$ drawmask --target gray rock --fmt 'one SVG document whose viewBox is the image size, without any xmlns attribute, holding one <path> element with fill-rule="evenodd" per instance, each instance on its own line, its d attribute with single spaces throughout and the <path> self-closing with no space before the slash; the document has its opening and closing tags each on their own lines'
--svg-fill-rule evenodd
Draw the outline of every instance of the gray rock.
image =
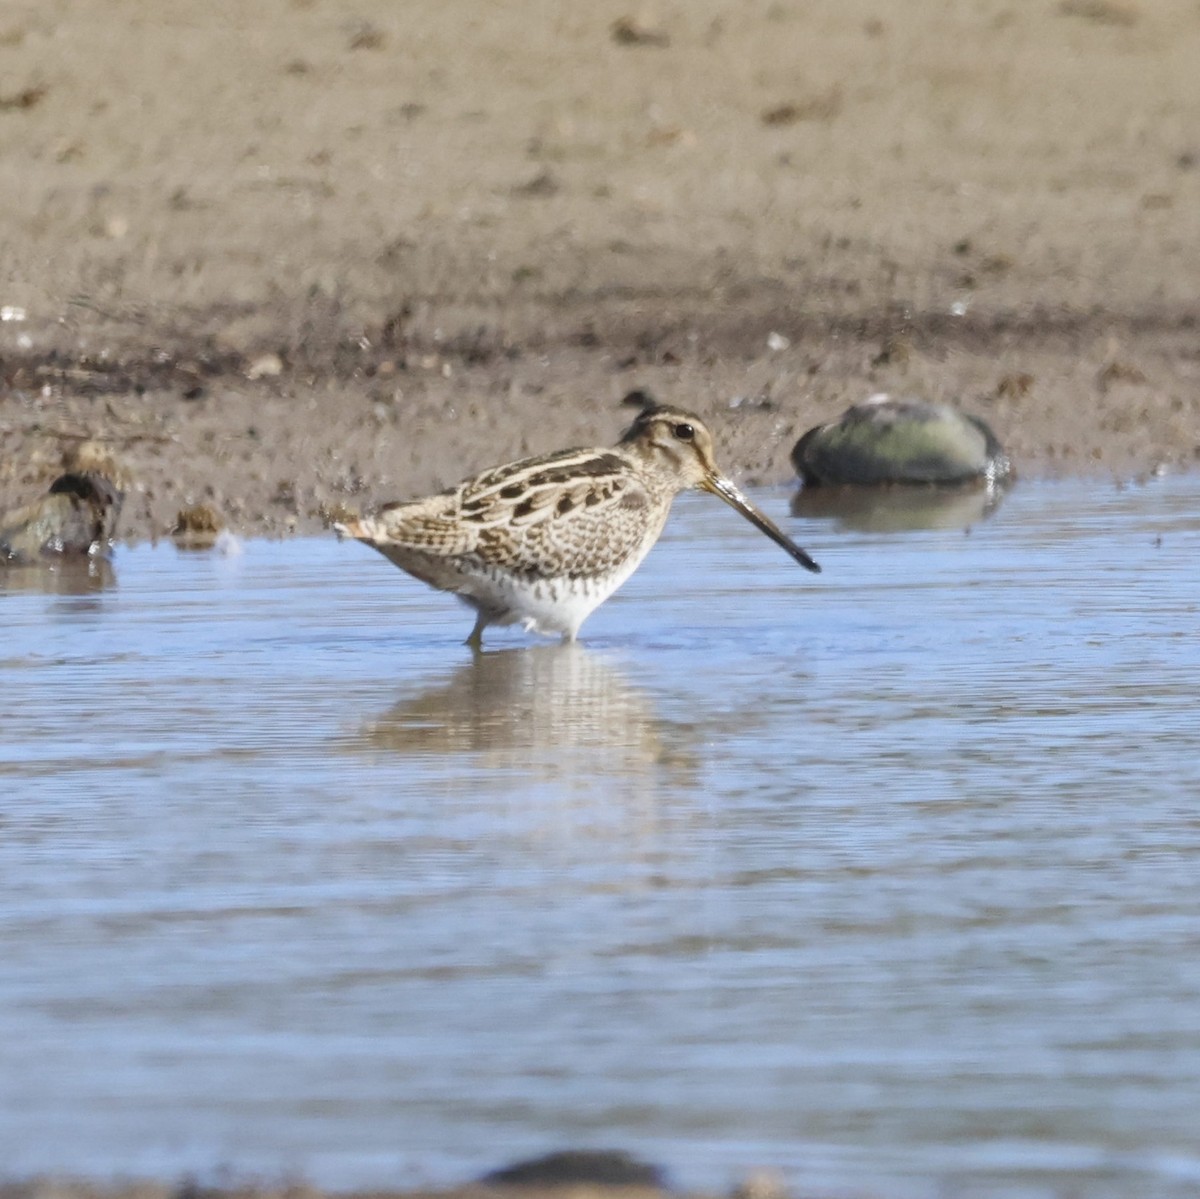
<svg viewBox="0 0 1200 1199">
<path fill-rule="evenodd" d="M 1011 463 L 991 429 L 980 419 L 947 406 L 913 399 L 894 399 L 882 393 L 848 409 L 838 420 L 811 429 L 800 438 L 792 452 L 793 463 L 807 486 L 830 485 L 874 486 L 894 483 L 953 485 L 973 483 L 998 484 L 1012 474 Z"/>
</svg>

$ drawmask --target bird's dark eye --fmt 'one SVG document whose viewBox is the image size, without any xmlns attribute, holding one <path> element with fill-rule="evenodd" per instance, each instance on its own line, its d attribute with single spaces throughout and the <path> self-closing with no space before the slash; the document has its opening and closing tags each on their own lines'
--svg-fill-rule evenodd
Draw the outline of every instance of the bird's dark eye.
<svg viewBox="0 0 1200 1199">
<path fill-rule="evenodd" d="M 694 428 L 691 424 L 685 423 L 681 423 L 674 426 L 673 433 L 676 438 L 682 441 L 690 441 L 694 438 L 695 432 Z"/>
</svg>

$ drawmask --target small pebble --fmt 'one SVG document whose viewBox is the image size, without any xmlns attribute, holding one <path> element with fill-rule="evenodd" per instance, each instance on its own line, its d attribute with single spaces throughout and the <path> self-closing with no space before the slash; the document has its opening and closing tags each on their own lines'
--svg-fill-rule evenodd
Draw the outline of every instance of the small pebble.
<svg viewBox="0 0 1200 1199">
<path fill-rule="evenodd" d="M 266 353 L 256 358 L 248 367 L 246 371 L 246 377 L 251 380 L 256 380 L 262 378 L 279 376 L 284 371 L 284 364 L 280 355 L 273 353 Z"/>
</svg>

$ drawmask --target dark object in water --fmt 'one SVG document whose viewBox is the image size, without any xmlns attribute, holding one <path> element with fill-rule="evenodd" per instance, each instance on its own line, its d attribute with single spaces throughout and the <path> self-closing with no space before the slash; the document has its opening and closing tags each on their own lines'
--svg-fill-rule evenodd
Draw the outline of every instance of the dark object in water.
<svg viewBox="0 0 1200 1199">
<path fill-rule="evenodd" d="M 565 1150 L 518 1162 L 488 1173 L 480 1181 L 485 1184 L 498 1186 L 553 1187 L 580 1185 L 664 1188 L 663 1173 L 658 1167 L 640 1161 L 622 1150 Z"/>
<path fill-rule="evenodd" d="M 124 494 L 108 476 L 99 473 L 70 471 L 55 479 L 45 496 L 31 504 L 0 515 L 0 566 L 38 562 L 52 556 L 91 556 L 107 554 L 111 547 Z"/>
<path fill-rule="evenodd" d="M 1012 474 L 1011 462 L 993 432 L 981 419 L 946 406 L 918 400 L 896 400 L 881 394 L 848 409 L 838 420 L 811 429 L 798 440 L 791 458 L 806 486 L 831 485 L 873 486 L 893 483 L 954 485 L 970 483 L 999 484 Z"/>
</svg>

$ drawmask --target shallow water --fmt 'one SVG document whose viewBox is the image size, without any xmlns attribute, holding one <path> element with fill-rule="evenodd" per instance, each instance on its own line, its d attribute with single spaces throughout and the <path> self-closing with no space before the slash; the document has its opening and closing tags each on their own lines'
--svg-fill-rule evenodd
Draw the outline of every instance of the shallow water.
<svg viewBox="0 0 1200 1199">
<path fill-rule="evenodd" d="M 621 1146 L 664 1165 L 681 1185 L 719 1186 L 757 1165 L 782 1168 L 797 1187 L 906 1196 L 1194 1195 L 1200 1182 L 1200 720 L 1196 720 L 1199 479 L 1139 485 L 1022 484 L 982 523 L 897 532 L 874 520 L 786 516 L 786 495 L 759 496 L 826 568 L 813 578 L 711 499 L 684 498 L 661 544 L 631 582 L 584 626 L 585 645 L 561 648 L 501 630 L 478 661 L 461 645 L 471 617 L 360 547 L 325 539 L 250 544 L 228 556 L 149 547 L 120 551 L 111 572 L 78 578 L 0 577 L 0 1154 L 5 1174 L 301 1173 L 326 1186 L 454 1182 L 515 1157 L 570 1145 Z"/>
</svg>

